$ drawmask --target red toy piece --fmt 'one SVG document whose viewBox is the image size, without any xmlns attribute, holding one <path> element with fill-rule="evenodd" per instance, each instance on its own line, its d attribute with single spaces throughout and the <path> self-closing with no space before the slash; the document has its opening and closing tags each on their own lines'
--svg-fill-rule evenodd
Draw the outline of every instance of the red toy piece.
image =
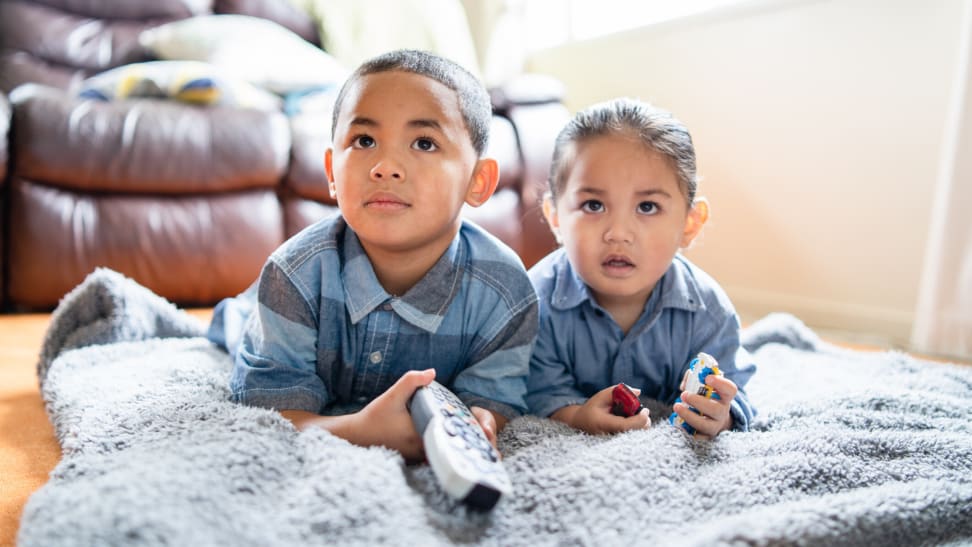
<svg viewBox="0 0 972 547">
<path fill-rule="evenodd" d="M 643 407 L 638 398 L 630 388 L 625 383 L 619 383 L 614 388 L 612 392 L 613 401 L 612 414 L 619 416 L 628 417 L 633 416 L 640 412 Z"/>
</svg>

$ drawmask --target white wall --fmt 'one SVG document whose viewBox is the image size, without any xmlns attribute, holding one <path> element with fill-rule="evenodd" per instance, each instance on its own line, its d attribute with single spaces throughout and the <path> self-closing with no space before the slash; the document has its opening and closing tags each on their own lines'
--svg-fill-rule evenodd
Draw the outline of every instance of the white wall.
<svg viewBox="0 0 972 547">
<path fill-rule="evenodd" d="M 775 0 L 543 51 L 530 56 L 528 69 L 553 75 L 565 81 L 571 110 L 618 95 L 639 97 L 670 109 L 690 127 L 697 145 L 702 193 L 710 199 L 713 215 L 702 239 L 686 254 L 722 282 L 745 319 L 751 320 L 771 311 L 789 311 L 814 327 L 859 333 L 862 341 L 907 348 L 915 316 L 917 297 L 959 48 L 963 0 Z"/>
</svg>

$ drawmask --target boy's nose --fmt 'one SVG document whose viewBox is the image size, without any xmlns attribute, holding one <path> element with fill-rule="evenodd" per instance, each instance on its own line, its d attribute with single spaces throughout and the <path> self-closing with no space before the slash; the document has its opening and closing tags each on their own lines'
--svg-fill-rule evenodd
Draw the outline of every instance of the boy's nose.
<svg viewBox="0 0 972 547">
<path fill-rule="evenodd" d="M 390 159 L 383 159 L 374 166 L 371 171 L 371 176 L 373 180 L 390 181 L 399 181 L 404 179 L 404 171 L 400 164 Z"/>
</svg>

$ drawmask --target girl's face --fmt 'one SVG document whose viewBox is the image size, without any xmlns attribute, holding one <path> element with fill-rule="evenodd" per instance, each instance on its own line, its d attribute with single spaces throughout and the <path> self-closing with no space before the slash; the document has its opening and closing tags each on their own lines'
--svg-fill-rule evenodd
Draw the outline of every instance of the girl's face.
<svg viewBox="0 0 972 547">
<path fill-rule="evenodd" d="M 675 170 L 669 159 L 649 148 L 634 137 L 623 134 L 596 137 L 577 145 L 566 183 L 555 203 L 548 201 L 544 205 L 548 220 L 560 238 L 572 266 L 588 286 L 593 296 L 602 307 L 630 306 L 637 301 L 643 305 L 681 247 L 686 247 L 700 230 L 707 212 L 705 205 L 689 208 L 679 186 Z"/>
</svg>

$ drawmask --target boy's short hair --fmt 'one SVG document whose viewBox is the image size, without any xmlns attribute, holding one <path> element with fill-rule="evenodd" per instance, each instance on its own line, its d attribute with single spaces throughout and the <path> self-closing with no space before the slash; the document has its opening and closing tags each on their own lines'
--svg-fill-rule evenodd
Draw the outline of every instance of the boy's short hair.
<svg viewBox="0 0 972 547">
<path fill-rule="evenodd" d="M 421 75 L 432 79 L 453 90 L 458 96 L 460 110 L 472 144 L 478 156 L 482 157 L 488 145 L 492 109 L 488 92 L 480 81 L 470 72 L 454 62 L 427 52 L 416 50 L 396 50 L 375 57 L 363 63 L 350 75 L 343 85 L 334 103 L 332 118 L 332 136 L 336 128 L 337 120 L 347 91 L 356 82 L 367 75 L 391 71 L 401 71 Z"/>
<path fill-rule="evenodd" d="M 636 138 L 647 148 L 663 155 L 670 160 L 678 178 L 679 187 L 690 207 L 694 201 L 698 184 L 695 151 L 691 136 L 686 126 L 669 112 L 642 101 L 625 98 L 619 98 L 593 105 L 577 113 L 559 133 L 555 143 L 549 178 L 549 190 L 555 201 L 563 190 L 571 169 L 577 146 L 586 141 L 597 137 L 615 134 L 626 134 Z"/>
</svg>

